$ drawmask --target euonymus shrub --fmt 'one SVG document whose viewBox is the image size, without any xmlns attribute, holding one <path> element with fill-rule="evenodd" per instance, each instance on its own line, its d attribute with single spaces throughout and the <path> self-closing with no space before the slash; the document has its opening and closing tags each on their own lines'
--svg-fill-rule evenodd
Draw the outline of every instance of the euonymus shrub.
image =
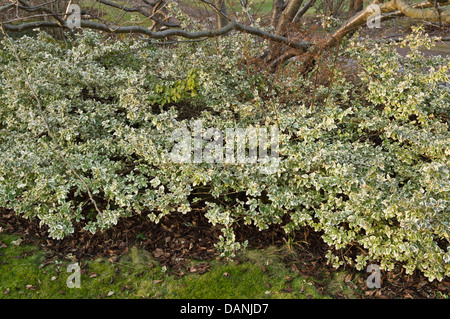
<svg viewBox="0 0 450 319">
<path fill-rule="evenodd" d="M 344 54 L 360 67 L 357 81 L 347 82 L 341 71 L 335 70 L 331 86 L 314 86 L 314 78 L 299 78 L 287 72 L 276 77 L 256 72 L 244 57 L 260 53 L 262 44 L 244 35 L 231 35 L 224 38 L 166 49 L 131 41 L 110 41 L 93 32 L 85 32 L 74 43 L 56 42 L 43 34 L 14 41 L 19 61 L 8 41 L 2 40 L 0 55 L 0 205 L 28 218 L 39 218 L 41 225 L 48 225 L 50 237 L 61 238 L 74 232 L 74 222 L 81 222 L 87 230 L 94 232 L 115 226 L 119 219 L 137 214 L 146 214 L 155 222 L 174 212 L 189 214 L 194 205 L 201 207 L 212 224 L 221 226 L 224 231 L 217 244 L 224 254 L 232 254 L 244 244 L 235 241 L 233 226 L 238 222 L 257 225 L 262 231 L 272 224 L 282 224 L 288 233 L 307 225 L 322 233 L 323 240 L 331 247 L 327 256 L 333 265 L 351 264 L 360 269 L 373 262 L 388 270 L 401 263 L 409 274 L 418 269 L 430 279 L 441 279 L 450 274 L 449 210 L 449 160 L 450 156 L 448 58 L 424 58 L 418 48 L 433 43 L 418 31 L 403 42 L 412 48 L 406 57 L 399 56 L 391 45 L 381 45 L 369 42 L 350 42 Z M 198 119 L 206 126 L 219 129 L 278 126 L 280 161 L 274 174 L 264 174 L 256 164 L 198 163 L 172 163 L 170 153 L 175 144 L 171 134 L 178 129 L 191 129 Z M 86 190 L 87 184 L 102 215 L 95 210 Z M 286 70 L 295 70 L 297 62 L 291 62 Z M 40 103 L 30 94 L 36 91 Z"/>
</svg>

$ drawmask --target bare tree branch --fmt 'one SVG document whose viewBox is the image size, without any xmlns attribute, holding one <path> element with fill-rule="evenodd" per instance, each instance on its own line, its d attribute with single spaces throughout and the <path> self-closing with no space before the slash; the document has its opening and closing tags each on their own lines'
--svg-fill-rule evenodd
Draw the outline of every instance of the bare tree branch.
<svg viewBox="0 0 450 319">
<path fill-rule="evenodd" d="M 103 0 L 96 0 L 99 2 L 105 5 L 120 9 L 121 10 L 125 12 L 135 12 L 139 13 L 148 18 L 153 20 L 158 23 L 167 27 L 180 27 L 180 23 L 172 23 L 165 21 L 162 20 L 156 17 L 156 12 L 160 9 L 160 5 L 161 1 L 155 2 L 154 4 L 146 6 L 126 7 L 125 5 L 121 5 L 111 1 Z M 144 8 L 146 8 L 152 10 L 152 13 L 147 12 Z"/>
<path fill-rule="evenodd" d="M 246 13 L 249 19 L 251 24 L 254 25 L 255 22 L 253 17 L 250 11 L 250 7 L 249 9 L 246 1 L 247 0 L 240 0 L 241 5 L 243 9 Z"/>
<path fill-rule="evenodd" d="M 317 0 L 308 0 L 299 10 L 296 14 L 293 20 L 294 24 L 295 23 L 299 22 L 302 16 L 309 10 L 311 6 L 313 6 L 316 1 Z"/>
<path fill-rule="evenodd" d="M 281 15 L 280 19 L 277 25 L 275 34 L 280 35 L 285 35 L 287 31 L 287 27 L 289 23 L 293 22 L 295 16 L 299 10 L 303 2 L 303 0 L 290 0 L 287 4 Z"/>
<path fill-rule="evenodd" d="M 53 17 L 56 21 L 57 20 L 60 25 L 60 26 L 64 26 L 65 22 L 59 15 L 59 14 L 46 7 L 42 6 L 32 6 L 27 2 L 23 0 L 18 0 L 18 2 L 22 5 L 18 5 L 17 7 L 24 10 L 28 12 L 36 12 L 34 11 L 42 12 L 46 13 Z"/>
<path fill-rule="evenodd" d="M 251 15 L 248 16 L 252 22 L 251 26 L 237 21 L 229 17 L 224 9 L 224 0 L 197 0 L 213 10 L 216 14 L 219 27 L 211 30 L 205 30 L 195 31 L 182 29 L 178 23 L 157 17 L 156 12 L 164 7 L 165 0 L 144 0 L 142 5 L 129 6 L 109 0 L 96 0 L 101 4 L 115 8 L 124 12 L 136 12 L 167 28 L 162 30 L 137 26 L 126 26 L 99 20 L 101 23 L 82 19 L 81 24 L 82 28 L 97 30 L 110 33 L 123 34 L 141 34 L 154 39 L 169 39 L 173 36 L 193 40 L 201 40 L 225 35 L 234 30 L 253 35 L 271 42 L 264 56 L 265 61 L 274 68 L 293 56 L 307 53 L 304 59 L 306 65 L 305 70 L 309 70 L 317 54 L 340 42 L 343 37 L 366 24 L 368 19 L 373 15 L 374 10 L 369 6 L 356 14 L 330 34 L 324 38 L 321 43 L 313 44 L 309 42 L 290 38 L 289 24 L 297 22 L 317 0 L 289 0 L 273 0 L 271 23 L 276 28 L 274 32 L 268 32 L 254 26 Z M 450 11 L 438 9 L 432 0 L 428 0 L 415 5 L 408 5 L 402 0 L 388 0 L 387 4 L 381 0 L 373 0 L 372 4 L 379 5 L 382 13 L 381 21 L 401 16 L 405 16 L 427 20 L 450 23 Z M 42 21 L 26 22 L 21 24 L 3 23 L 5 31 L 10 32 L 22 31 L 37 28 L 67 28 L 67 23 L 59 14 L 41 5 L 33 6 L 25 0 L 10 0 L 10 3 L 0 7 L 0 12 L 14 8 L 23 10 L 27 12 L 41 12 L 49 14 L 56 21 Z M 450 1 L 438 0 L 440 7 L 450 4 Z M 242 6 L 246 9 L 246 0 L 240 0 Z M 276 47 L 275 43 L 284 44 Z M 314 50 L 309 50 L 312 46 Z"/>
<path fill-rule="evenodd" d="M 440 11 L 435 8 L 429 9 L 419 8 L 415 8 L 407 4 L 402 0 L 392 0 L 387 4 L 386 8 L 391 9 L 398 10 L 404 14 L 405 16 L 417 19 L 420 19 L 428 21 L 441 22 L 441 21 L 450 24 L 450 11 L 446 10 Z M 440 6 L 444 6 L 443 2 Z"/>
<path fill-rule="evenodd" d="M 272 4 L 271 19 L 271 23 L 270 21 L 271 26 L 275 28 L 277 25 L 279 21 L 281 14 L 283 11 L 285 7 L 285 3 L 284 0 L 273 0 Z"/>
<path fill-rule="evenodd" d="M 192 39 L 210 38 L 224 35 L 233 30 L 237 30 L 249 34 L 257 36 L 273 41 L 278 42 L 299 50 L 302 52 L 306 52 L 310 45 L 310 43 L 305 41 L 299 42 L 294 42 L 285 37 L 275 35 L 254 27 L 244 25 L 233 21 L 226 26 L 216 30 L 192 32 L 179 29 L 172 29 L 155 32 L 143 27 L 135 26 L 123 26 L 107 25 L 89 21 L 81 20 L 81 28 L 93 29 L 110 33 L 122 34 L 126 33 L 131 34 L 143 34 L 155 39 L 162 39 L 177 36 Z M 60 25 L 53 21 L 38 21 L 34 22 L 29 22 L 18 25 L 4 24 L 4 30 L 9 31 L 17 32 L 30 29 L 48 27 L 60 27 Z"/>
<path fill-rule="evenodd" d="M 15 4 L 14 3 L 10 3 L 8 4 L 7 4 L 3 6 L 0 7 L 0 12 L 6 11 L 7 10 L 13 7 L 15 7 Z"/>
</svg>

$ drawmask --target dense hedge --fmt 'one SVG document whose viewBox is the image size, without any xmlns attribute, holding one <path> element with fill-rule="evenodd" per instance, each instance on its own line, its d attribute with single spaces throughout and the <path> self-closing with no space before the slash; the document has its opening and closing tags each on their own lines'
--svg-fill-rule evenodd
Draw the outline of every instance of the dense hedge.
<svg viewBox="0 0 450 319">
<path fill-rule="evenodd" d="M 323 234 L 323 239 L 330 246 L 329 259 L 336 267 L 347 262 L 360 269 L 375 261 L 384 269 L 391 269 L 398 263 L 403 264 L 409 274 L 419 268 L 430 280 L 450 275 L 449 210 L 450 190 L 449 171 L 450 155 L 448 70 L 450 63 L 448 58 L 424 58 L 417 49 L 420 44 L 432 44 L 425 36 L 415 32 L 407 41 L 413 50 L 405 57 L 400 57 L 390 45 L 380 45 L 367 41 L 360 43 L 349 42 L 339 59 L 352 59 L 360 66 L 357 80 L 347 80 L 339 69 L 333 70 L 331 85 L 315 85 L 317 77 L 306 78 L 296 75 L 297 62 L 290 62 L 283 74 L 271 75 L 257 72 L 245 57 L 257 55 L 262 44 L 243 35 L 232 35 L 224 38 L 165 49 L 139 42 L 106 40 L 96 33 L 86 32 L 74 42 L 56 42 L 43 34 L 35 38 L 25 37 L 13 42 L 20 62 L 8 40 L 2 40 L 0 55 L 0 207 L 11 209 L 28 218 L 39 218 L 42 224 L 48 226 L 52 237 L 62 238 L 74 231 L 73 221 L 80 221 L 92 232 L 114 226 L 120 218 L 145 212 L 155 222 L 171 212 L 189 213 L 194 204 L 205 208 L 205 216 L 214 224 L 223 225 L 223 234 L 217 245 L 225 254 L 231 254 L 243 244 L 235 242 L 232 225 L 238 221 L 255 224 L 262 230 L 274 223 L 282 223 L 288 232 L 307 224 Z M 279 164 L 272 174 L 264 173 L 257 164 L 204 163 L 173 163 L 170 152 L 175 143 L 171 136 L 176 129 L 192 128 L 195 120 L 202 120 L 204 128 L 265 127 L 275 125 L 279 128 Z M 87 192 L 87 185 L 102 214 L 98 214 Z M 344 253 L 353 247 L 359 247 L 353 256 Z"/>
</svg>

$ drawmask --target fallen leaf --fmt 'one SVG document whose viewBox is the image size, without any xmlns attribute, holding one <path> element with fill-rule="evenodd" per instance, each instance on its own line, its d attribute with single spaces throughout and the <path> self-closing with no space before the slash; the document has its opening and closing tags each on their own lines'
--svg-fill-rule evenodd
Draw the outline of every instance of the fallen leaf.
<svg viewBox="0 0 450 319">
<path fill-rule="evenodd" d="M 422 281 L 417 285 L 420 287 L 422 287 L 426 285 L 427 283 L 427 281 Z"/>
<path fill-rule="evenodd" d="M 155 258 L 157 258 L 161 257 L 164 253 L 164 251 L 160 248 L 158 248 L 154 250 L 153 254 Z"/>
<path fill-rule="evenodd" d="M 109 258 L 109 260 L 111 263 L 115 263 L 117 261 L 118 257 L 116 256 L 112 256 L 114 257 Z"/>
<path fill-rule="evenodd" d="M 107 295 L 109 297 L 113 295 L 114 295 L 114 291 L 109 291 Z"/>
<path fill-rule="evenodd" d="M 232 276 L 227 272 L 223 273 L 224 276 L 228 277 Z"/>
<path fill-rule="evenodd" d="M 412 291 L 405 291 L 405 296 L 410 299 L 414 299 L 412 295 L 409 293 Z"/>
<path fill-rule="evenodd" d="M 163 280 L 153 280 L 153 284 L 157 284 L 163 282 Z"/>
<path fill-rule="evenodd" d="M 366 296 L 373 296 L 376 292 L 376 290 L 372 290 L 370 291 L 371 290 L 365 292 Z"/>
<path fill-rule="evenodd" d="M 349 274 L 345 277 L 344 282 L 347 283 L 350 281 L 351 281 L 352 277 L 352 274 Z"/>
<path fill-rule="evenodd" d="M 292 293 L 294 290 L 291 288 L 284 288 L 283 287 L 282 292 L 287 293 Z"/>
</svg>

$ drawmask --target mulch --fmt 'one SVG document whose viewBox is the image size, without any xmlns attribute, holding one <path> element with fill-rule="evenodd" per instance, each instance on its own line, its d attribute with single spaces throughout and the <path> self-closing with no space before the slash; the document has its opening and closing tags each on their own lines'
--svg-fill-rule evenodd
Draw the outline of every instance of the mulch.
<svg viewBox="0 0 450 319">
<path fill-rule="evenodd" d="M 135 246 L 147 250 L 157 259 L 160 264 L 166 266 L 172 274 L 180 276 L 190 272 L 203 273 L 209 270 L 207 262 L 221 257 L 215 246 L 221 234 L 220 226 L 212 226 L 201 212 L 191 212 L 185 215 L 175 214 L 164 217 L 158 224 L 152 223 L 146 215 L 139 215 L 121 219 L 114 228 L 93 234 L 83 230 L 80 224 L 75 225 L 75 233 L 61 240 L 48 238 L 48 231 L 45 225 L 40 228 L 37 220 L 28 220 L 9 211 L 0 209 L 0 225 L 5 233 L 21 235 L 24 244 L 28 243 L 39 246 L 46 251 L 48 260 L 59 258 L 66 258 L 70 254 L 77 260 L 105 257 L 114 262 L 121 256 L 127 253 L 129 248 Z M 370 275 L 362 271 L 346 268 L 348 274 L 344 280 L 346 284 L 361 291 L 361 298 L 376 299 L 431 299 L 440 298 L 443 294 L 450 295 L 450 279 L 430 282 L 417 271 L 412 275 L 404 274 L 404 268 L 400 267 L 389 272 L 381 271 L 381 289 L 368 289 L 365 280 Z M 309 277 L 319 292 L 328 294 L 327 285 L 320 280 L 332 275 L 334 270 L 326 261 L 325 255 L 328 248 L 317 232 L 305 227 L 295 233 L 295 238 L 302 242 L 302 249 L 296 249 L 294 253 L 287 253 L 282 256 L 283 261 L 292 271 Z M 235 231 L 237 241 L 249 240 L 249 248 L 265 248 L 271 245 L 281 247 L 286 245 L 286 235 L 281 226 L 275 225 L 261 232 L 254 226 L 237 225 Z M 347 298 L 341 290 L 333 293 L 334 298 Z M 191 259 L 205 261 L 195 266 L 190 265 Z M 293 290 L 287 287 L 286 291 Z M 239 261 L 239 255 L 235 260 Z"/>
<path fill-rule="evenodd" d="M 212 226 L 201 212 L 191 212 L 185 215 L 177 213 L 163 217 L 158 224 L 153 223 L 145 214 L 120 219 L 117 225 L 110 229 L 93 234 L 83 229 L 83 224 L 74 222 L 74 233 L 60 240 L 49 238 L 47 225 L 40 227 L 37 219 L 29 220 L 17 215 L 13 212 L 0 209 L 0 225 L 5 233 L 18 234 L 24 239 L 23 243 L 29 243 L 39 246 L 48 252 L 50 258 L 64 258 L 69 255 L 77 260 L 86 259 L 94 259 L 102 257 L 111 258 L 116 258 L 128 253 L 129 248 L 135 246 L 150 251 L 160 264 L 176 272 L 185 269 L 191 259 L 200 260 L 208 260 L 219 258 L 220 254 L 214 245 L 222 234 L 221 226 Z M 278 230 L 271 229 L 270 231 L 260 232 L 254 227 L 248 226 L 242 226 L 236 236 L 238 241 L 249 240 L 249 248 L 262 248 L 271 245 L 283 245 L 284 232 L 280 226 Z"/>
</svg>

